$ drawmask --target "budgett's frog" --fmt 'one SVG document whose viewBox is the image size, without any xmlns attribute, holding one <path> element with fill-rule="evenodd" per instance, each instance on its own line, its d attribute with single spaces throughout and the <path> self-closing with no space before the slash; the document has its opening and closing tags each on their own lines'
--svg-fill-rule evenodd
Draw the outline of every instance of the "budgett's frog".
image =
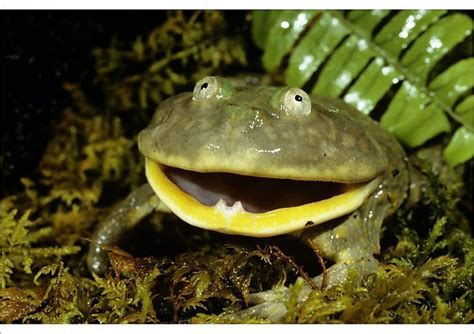
<svg viewBox="0 0 474 334">
<path fill-rule="evenodd" d="M 107 258 L 102 245 L 115 243 L 125 232 L 154 210 L 171 212 L 191 225 L 223 233 L 259 237 L 265 237 L 291 233 L 295 234 L 319 249 L 322 255 L 336 263 L 329 268 L 326 278 L 328 286 L 343 282 L 351 268 L 362 274 L 374 272 L 377 262 L 373 256 L 380 251 L 379 241 L 382 222 L 398 208 L 406 196 L 409 179 L 405 154 L 397 141 L 373 120 L 342 101 L 333 98 L 311 97 L 300 88 L 278 87 L 234 87 L 230 81 L 221 77 L 206 77 L 197 83 L 192 93 L 188 92 L 169 98 L 159 105 L 149 126 L 140 133 L 138 139 L 139 150 L 146 158 L 146 175 L 149 183 L 134 191 L 99 227 L 94 235 L 88 258 L 89 269 L 97 274 L 107 270 Z M 260 293 L 253 296 L 254 303 L 264 303 L 253 311 L 272 313 L 275 320 L 285 314 L 285 310 L 272 304 L 274 297 L 271 293 Z M 321 282 L 322 277 L 316 277 L 315 282 Z"/>
</svg>

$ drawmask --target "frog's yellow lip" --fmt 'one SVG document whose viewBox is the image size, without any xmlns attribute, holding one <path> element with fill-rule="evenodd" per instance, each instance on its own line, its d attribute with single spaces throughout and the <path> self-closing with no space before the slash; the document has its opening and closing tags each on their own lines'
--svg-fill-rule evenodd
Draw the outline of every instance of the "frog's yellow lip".
<svg viewBox="0 0 474 334">
<path fill-rule="evenodd" d="M 240 201 L 236 201 L 230 206 L 222 199 L 213 204 L 209 203 L 205 204 L 183 189 L 182 181 L 177 182 L 176 177 L 171 175 L 167 170 L 168 167 L 146 157 L 146 172 L 147 178 L 154 191 L 165 205 L 180 218 L 190 224 L 202 228 L 228 234 L 233 234 L 257 237 L 266 237 L 289 233 L 322 223 L 355 211 L 377 187 L 381 181 L 381 177 L 362 183 L 344 185 L 337 191 L 332 193 L 326 198 L 320 196 L 313 202 L 309 202 L 310 198 L 299 200 L 303 204 L 288 207 L 274 208 L 270 205 L 268 212 L 263 208 L 253 208 L 246 202 L 243 206 Z M 181 183 L 181 188 L 177 183 Z"/>
</svg>

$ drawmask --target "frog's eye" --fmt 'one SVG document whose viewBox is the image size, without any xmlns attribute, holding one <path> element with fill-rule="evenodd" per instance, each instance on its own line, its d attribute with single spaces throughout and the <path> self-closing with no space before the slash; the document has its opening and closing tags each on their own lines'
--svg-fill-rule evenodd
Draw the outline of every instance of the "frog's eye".
<svg viewBox="0 0 474 334">
<path fill-rule="evenodd" d="M 229 98 L 233 95 L 235 91 L 234 87 L 230 81 L 222 77 L 216 76 L 208 76 L 198 81 L 194 88 L 193 93 L 193 100 L 203 100 L 212 98 L 221 99 L 225 99 Z"/>
<path fill-rule="evenodd" d="M 194 88 L 193 93 L 193 98 L 197 100 L 200 100 L 215 97 L 219 90 L 218 83 L 215 77 L 211 76 L 208 76 L 198 81 Z"/>
<path fill-rule="evenodd" d="M 301 89 L 297 88 L 291 88 L 286 91 L 283 97 L 282 105 L 284 109 L 288 114 L 296 116 L 308 116 L 311 111 L 311 100 L 307 93 Z"/>
</svg>

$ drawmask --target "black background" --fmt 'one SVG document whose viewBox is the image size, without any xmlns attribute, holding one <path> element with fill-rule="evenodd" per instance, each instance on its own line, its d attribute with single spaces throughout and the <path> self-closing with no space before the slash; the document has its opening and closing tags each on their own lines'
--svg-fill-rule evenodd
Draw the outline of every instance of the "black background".
<svg viewBox="0 0 474 334">
<path fill-rule="evenodd" d="M 1 79 L 1 119 L 2 129 L 1 140 L 2 196 L 20 188 L 19 177 L 29 176 L 36 167 L 49 139 L 51 122 L 59 116 L 70 103 L 69 95 L 63 88 L 64 82 L 75 82 L 86 86 L 94 76 L 94 61 L 90 53 L 94 47 L 107 47 L 114 38 L 127 49 L 139 34 L 144 36 L 153 28 L 161 23 L 166 17 L 165 11 L 1 11 L 1 46 L 2 50 Z"/>
</svg>

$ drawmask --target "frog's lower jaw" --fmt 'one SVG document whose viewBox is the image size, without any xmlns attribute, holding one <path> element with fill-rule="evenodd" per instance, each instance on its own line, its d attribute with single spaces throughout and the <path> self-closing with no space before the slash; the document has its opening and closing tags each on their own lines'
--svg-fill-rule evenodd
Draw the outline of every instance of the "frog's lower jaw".
<svg viewBox="0 0 474 334">
<path fill-rule="evenodd" d="M 224 200 L 220 200 L 212 206 L 204 204 L 184 190 L 174 182 L 180 177 L 166 175 L 167 167 L 147 158 L 146 163 L 146 176 L 152 188 L 165 205 L 169 207 L 176 215 L 189 224 L 202 228 L 228 234 L 233 234 L 257 237 L 266 237 L 289 233 L 313 226 L 350 213 L 356 210 L 377 187 L 381 183 L 382 177 L 377 177 L 371 181 L 347 185 L 336 184 L 339 191 L 331 191 L 327 198 L 321 197 L 312 203 L 305 199 L 306 203 L 300 205 L 277 208 L 262 212 L 250 212 L 245 209 L 246 205 L 237 200 L 232 206 L 228 206 Z"/>
</svg>

